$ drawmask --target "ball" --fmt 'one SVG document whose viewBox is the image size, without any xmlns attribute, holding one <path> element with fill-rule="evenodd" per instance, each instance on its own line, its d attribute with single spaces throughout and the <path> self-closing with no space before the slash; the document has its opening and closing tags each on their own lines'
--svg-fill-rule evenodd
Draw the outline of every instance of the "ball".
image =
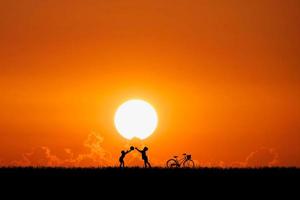
<svg viewBox="0 0 300 200">
<path fill-rule="evenodd" d="M 134 147 L 132 146 L 131 145 L 130 150 L 134 150 Z"/>
</svg>

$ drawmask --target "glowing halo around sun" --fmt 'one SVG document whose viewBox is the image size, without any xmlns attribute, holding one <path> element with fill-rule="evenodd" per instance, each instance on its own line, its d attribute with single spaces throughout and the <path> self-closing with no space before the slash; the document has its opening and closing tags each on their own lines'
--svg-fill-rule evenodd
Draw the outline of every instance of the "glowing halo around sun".
<svg viewBox="0 0 300 200">
<path fill-rule="evenodd" d="M 132 99 L 134 100 L 129 100 L 123 103 L 117 110 L 115 114 L 114 120 L 115 126 L 118 132 L 125 138 L 129 140 L 135 137 L 141 139 L 145 139 L 151 135 L 156 129 L 158 123 L 158 119 L 157 114 L 154 108 L 146 101 L 137 99 Z"/>
</svg>

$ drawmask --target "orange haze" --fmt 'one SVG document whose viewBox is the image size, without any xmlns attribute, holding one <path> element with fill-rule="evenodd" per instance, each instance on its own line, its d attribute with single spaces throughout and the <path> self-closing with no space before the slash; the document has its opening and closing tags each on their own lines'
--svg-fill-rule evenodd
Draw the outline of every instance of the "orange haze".
<svg viewBox="0 0 300 200">
<path fill-rule="evenodd" d="M 29 0 L 0 0 L 0 165 L 77 165 L 81 166 L 96 165 L 116 165 L 120 151 L 132 144 L 147 145 L 151 162 L 161 166 L 172 154 L 191 153 L 198 164 L 208 166 L 256 166 L 269 165 L 300 166 L 300 2 L 296 0 L 253 0 L 249 1 L 231 0 L 126 0 L 55 0 L 51 1 Z M 130 98 L 141 98 L 151 103 L 157 110 L 159 117 L 159 126 L 155 133 L 149 138 L 143 141 L 126 141 L 116 132 L 113 122 L 113 116 L 116 109 L 121 103 Z M 130 159 L 132 164 L 140 159 L 133 154 Z"/>
</svg>

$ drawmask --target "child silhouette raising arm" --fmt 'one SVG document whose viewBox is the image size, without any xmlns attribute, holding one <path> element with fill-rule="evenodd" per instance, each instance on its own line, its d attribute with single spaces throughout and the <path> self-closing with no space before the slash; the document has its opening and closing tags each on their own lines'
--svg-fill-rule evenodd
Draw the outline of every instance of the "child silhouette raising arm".
<svg viewBox="0 0 300 200">
<path fill-rule="evenodd" d="M 130 150 L 124 151 L 125 150 L 121 151 L 121 155 L 119 159 L 120 165 L 121 168 L 125 166 L 124 159 L 126 155 L 127 154 L 133 150 L 134 150 L 134 147 L 130 147 Z"/>
<path fill-rule="evenodd" d="M 134 148 L 142 154 L 142 159 L 144 160 L 144 164 L 145 168 L 150 167 L 151 167 L 150 162 L 149 164 L 148 158 L 146 154 L 146 151 L 148 151 L 148 148 L 146 147 L 145 146 L 143 150 L 141 150 L 137 148 Z"/>
</svg>

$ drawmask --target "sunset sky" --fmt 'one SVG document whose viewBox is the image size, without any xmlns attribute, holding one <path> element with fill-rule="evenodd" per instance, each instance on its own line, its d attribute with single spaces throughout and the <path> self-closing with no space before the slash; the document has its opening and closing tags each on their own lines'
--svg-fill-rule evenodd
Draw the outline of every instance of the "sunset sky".
<svg viewBox="0 0 300 200">
<path fill-rule="evenodd" d="M 150 161 L 155 165 L 164 165 L 165 161 L 174 155 L 180 155 L 185 152 L 190 153 L 199 166 L 300 166 L 300 0 L 294 0 L 216 0 L 31 0 L 0 0 L 0 165 L 25 165 L 100 166 L 117 165 L 120 151 L 132 145 L 148 145 Z M 128 141 L 119 135 L 113 121 L 116 110 L 124 101 L 135 98 L 143 99 L 155 107 L 159 118 L 157 130 L 148 138 L 142 141 Z M 124 160 L 129 166 L 142 161 L 133 154 Z"/>
</svg>

